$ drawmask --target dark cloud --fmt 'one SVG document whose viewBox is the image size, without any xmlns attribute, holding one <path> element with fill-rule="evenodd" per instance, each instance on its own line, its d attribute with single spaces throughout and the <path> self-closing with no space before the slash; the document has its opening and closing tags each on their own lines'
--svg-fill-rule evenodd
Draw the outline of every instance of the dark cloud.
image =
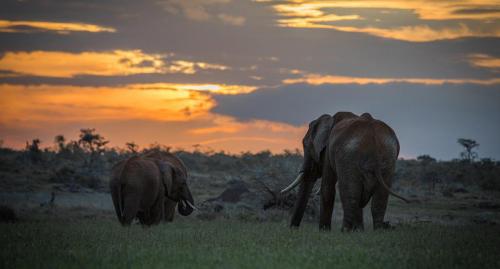
<svg viewBox="0 0 500 269">
<path fill-rule="evenodd" d="M 490 8 L 482 8 L 464 9 L 459 9 L 454 11 L 455 14 L 487 14 L 500 13 L 500 8 L 497 8 L 494 7 Z"/>
<path fill-rule="evenodd" d="M 298 69 L 316 73 L 371 77 L 482 78 L 497 76 L 486 70 L 472 67 L 465 59 L 466 55 L 472 53 L 482 53 L 494 56 L 500 56 L 500 39 L 474 38 L 458 40 L 418 43 L 389 40 L 364 34 L 339 32 L 334 30 L 314 29 L 295 29 L 274 27 L 276 17 L 270 7 L 253 2 L 238 3 L 238 9 L 233 5 L 217 12 L 239 15 L 241 10 L 245 10 L 246 24 L 237 27 L 210 20 L 202 22 L 190 20 L 181 15 L 170 14 L 153 1 L 96 1 L 92 2 L 66 1 L 17 2 L 9 0 L 0 13 L 2 19 L 13 19 L 85 22 L 118 29 L 116 33 L 73 33 L 66 35 L 48 32 L 27 34 L 21 33 L 0 33 L 0 51 L 36 50 L 71 51 L 77 52 L 90 51 L 140 49 L 147 53 L 175 53 L 179 58 L 223 64 L 235 68 L 241 68 L 257 65 L 263 69 L 279 68 Z M 258 58 L 275 57 L 279 58 L 278 62 L 261 63 Z M 266 70 L 263 74 L 248 74 L 266 77 L 273 76 L 277 73 Z M 269 81 L 262 81 L 262 85 L 269 85 Z M 214 78 L 218 78 L 220 74 L 214 73 Z"/>
<path fill-rule="evenodd" d="M 321 86 L 301 85 L 293 85 L 270 89 L 264 89 L 246 95 L 218 96 L 214 97 L 218 104 L 212 111 L 236 117 L 243 121 L 253 119 L 263 119 L 299 125 L 305 124 L 321 114 L 328 113 L 333 114 L 338 111 L 351 111 L 359 114 L 369 111 L 373 116 L 385 121 L 395 129 L 401 141 L 402 147 L 402 154 L 412 156 L 427 154 L 444 159 L 458 157 L 459 146 L 456 142 L 457 138 L 464 137 L 478 140 L 481 144 L 480 155 L 500 158 L 500 126 L 496 123 L 500 122 L 500 90 L 499 86 L 457 85 L 427 86 L 415 84 L 394 83 L 382 85 L 325 85 Z"/>
<path fill-rule="evenodd" d="M 0 58 L 8 51 L 29 51 L 40 50 L 74 52 L 93 51 L 132 50 L 140 49 L 145 53 L 174 54 L 172 59 L 212 63 L 230 66 L 230 70 L 200 70 L 195 75 L 179 74 L 141 74 L 125 76 L 76 76 L 72 78 L 53 78 L 28 76 L 14 77 L 7 71 L 0 71 L 0 83 L 102 86 L 163 82 L 178 83 L 218 83 L 242 85 L 267 86 L 280 85 L 282 80 L 294 76 L 284 71 L 297 69 L 312 73 L 359 77 L 405 78 L 470 78 L 481 79 L 499 77 L 494 71 L 471 66 L 466 57 L 472 54 L 484 54 L 500 58 L 500 38 L 468 38 L 444 41 L 416 43 L 395 40 L 362 34 L 319 29 L 279 28 L 275 26 L 277 17 L 269 4 L 234 0 L 228 5 L 214 5 L 205 8 L 211 19 L 200 22 L 187 17 L 181 11 L 177 14 L 167 11 L 156 1 L 109 0 L 105 1 L 57 0 L 4 0 L 0 12 L 0 19 L 87 23 L 116 29 L 116 33 L 106 32 L 97 33 L 79 32 L 61 34 L 53 32 L 19 33 L 0 33 Z M 500 86 L 456 85 L 431 86 L 399 83 L 380 85 L 325 85 L 321 86 L 295 85 L 265 88 L 247 95 L 214 96 L 218 104 L 214 112 L 237 117 L 241 120 L 264 119 L 300 125 L 323 113 L 347 110 L 358 113 L 369 112 L 391 124 L 401 137 L 403 153 L 413 155 L 428 153 L 436 157 L 448 159 L 457 156 L 460 149 L 456 142 L 457 137 L 475 138 L 480 142 L 480 155 L 500 158 L 499 128 L 500 116 Z M 363 9 L 335 9 L 339 15 L 359 14 L 367 19 L 363 22 L 383 27 L 389 27 L 417 21 L 417 16 L 409 10 Z M 224 24 L 216 14 L 246 18 L 242 25 Z M 497 13 L 498 8 L 484 10 L 466 9 L 455 11 L 464 14 Z M 427 21 L 428 25 L 439 26 L 440 21 Z M 149 66 L 146 61 L 139 65 Z"/>
</svg>

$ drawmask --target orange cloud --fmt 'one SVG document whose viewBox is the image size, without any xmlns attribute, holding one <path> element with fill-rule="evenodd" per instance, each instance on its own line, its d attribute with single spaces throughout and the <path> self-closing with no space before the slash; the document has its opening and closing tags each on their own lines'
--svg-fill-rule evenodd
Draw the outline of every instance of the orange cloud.
<svg viewBox="0 0 500 269">
<path fill-rule="evenodd" d="M 14 123 L 17 119 L 30 120 L 35 122 L 52 121 L 50 122 L 100 120 L 111 120 L 140 119 L 166 121 L 178 121 L 205 115 L 215 104 L 208 95 L 198 92 L 186 90 L 166 89 L 145 89 L 135 85 L 120 87 L 88 87 L 48 85 L 30 86 L 4 84 L 0 86 L 0 93 L 1 99 L 0 104 L 4 111 L 0 116 L 0 123 Z"/>
<path fill-rule="evenodd" d="M 311 18 L 306 17 L 292 18 L 282 19 L 278 20 L 278 25 L 282 27 L 305 28 L 332 28 L 331 25 L 321 24 L 319 23 L 324 22 L 346 21 L 351 20 L 358 20 L 363 19 L 357 15 L 347 15 L 341 16 L 333 14 L 328 15 L 317 17 L 309 17 Z"/>
<path fill-rule="evenodd" d="M 410 26 L 391 29 L 371 28 L 360 28 L 336 27 L 335 29 L 342 31 L 367 33 L 368 34 L 381 37 L 413 42 L 423 42 L 471 37 L 500 37 L 500 29 L 492 29 L 485 31 L 477 30 L 473 30 L 464 24 L 460 24 L 460 26 L 455 28 L 450 28 L 450 27 L 438 29 L 433 29 L 430 27 L 425 25 L 417 26 Z"/>
<path fill-rule="evenodd" d="M 210 92 L 222 94 L 237 94 L 248 93 L 253 91 L 258 88 L 253 86 L 239 85 L 215 84 L 187 84 L 165 83 L 150 83 L 146 84 L 134 84 L 128 86 L 137 89 L 142 89 L 165 90 L 180 90 Z"/>
<path fill-rule="evenodd" d="M 500 31 L 498 24 L 488 23 L 500 19 L 500 12 L 498 8 L 498 1 L 490 0 L 474 1 L 470 0 L 454 1 L 449 0 L 441 1 L 422 0 L 412 1 L 404 1 L 400 0 L 388 1 L 365 0 L 339 1 L 284 1 L 272 6 L 281 17 L 278 21 L 278 26 L 284 27 L 333 29 L 347 32 L 364 33 L 380 37 L 415 42 L 422 42 L 469 37 L 500 37 Z M 341 8 L 355 10 L 384 9 L 409 10 L 416 14 L 419 20 L 416 25 L 410 25 L 390 28 L 373 26 L 345 25 L 350 21 L 358 21 L 362 19 L 358 14 L 340 15 L 333 14 L 331 10 Z M 433 21 L 448 21 L 454 24 L 458 21 L 458 25 L 452 26 L 429 26 L 422 22 L 426 20 Z M 338 21 L 348 21 L 341 26 L 332 24 Z M 474 20 L 478 21 L 482 25 L 480 26 L 469 23 Z"/>
<path fill-rule="evenodd" d="M 0 116 L 1 123 L 14 122 L 18 119 L 29 119 L 35 121 L 67 121 L 136 119 L 166 121 L 178 121 L 205 116 L 215 106 L 215 102 L 206 92 L 233 94 L 252 91 L 253 87 L 235 85 L 155 83 L 153 84 L 132 84 L 119 87 L 87 87 L 60 85 L 41 85 L 33 86 L 5 84 L 0 85 L 0 106 L 5 110 Z"/>
<path fill-rule="evenodd" d="M 174 61 L 169 65 L 168 69 L 169 73 L 175 73 L 194 74 L 196 73 L 198 69 L 209 70 L 217 70 L 221 71 L 231 69 L 228 67 L 223 65 L 206 63 L 204 62 L 193 62 L 178 60 L 179 61 Z"/>
<path fill-rule="evenodd" d="M 275 152 L 300 147 L 300 140 L 305 131 L 305 126 L 297 127 L 286 124 L 260 120 L 256 121 L 239 122 L 235 118 L 214 114 L 209 111 L 216 103 L 204 92 L 189 89 L 195 86 L 170 84 L 169 88 L 143 84 L 128 85 L 121 87 L 87 87 L 44 85 L 31 86 L 0 84 L 0 105 L 3 109 L 0 119 L 1 132 L 0 137 L 5 142 L 5 146 L 22 148 L 27 140 L 39 137 L 43 142 L 42 146 L 51 146 L 55 135 L 62 134 L 69 139 L 76 139 L 80 128 L 96 128 L 98 132 L 111 141 L 110 145 L 123 147 L 125 142 L 133 141 L 143 147 L 155 142 L 171 146 L 191 149 L 192 145 L 199 144 L 205 147 L 237 153 L 248 150 L 257 151 L 269 149 Z"/>
<path fill-rule="evenodd" d="M 11 52 L 7 52 L 0 60 L 0 70 L 12 72 L 17 74 L 50 77 L 63 77 L 68 78 L 80 75 L 90 75 L 103 76 L 124 75 L 157 73 L 174 73 L 193 74 L 200 70 L 225 70 L 230 68 L 226 66 L 202 62 L 191 62 L 178 60 L 165 64 L 163 58 L 167 56 L 160 54 L 149 54 L 145 53 L 140 50 L 116 50 L 104 52 L 89 52 L 73 53 L 53 51 Z"/>
<path fill-rule="evenodd" d="M 234 16 L 226 14 L 221 13 L 216 16 L 223 22 L 227 24 L 237 26 L 243 26 L 246 20 L 244 17 L 240 16 Z"/>
<path fill-rule="evenodd" d="M 19 28 L 22 27 L 26 27 L 34 29 L 41 31 L 54 31 L 61 34 L 67 34 L 71 32 L 90 32 L 94 33 L 99 32 L 116 32 L 116 29 L 109 27 L 105 27 L 93 24 L 77 23 L 50 22 L 44 21 L 20 21 L 0 20 L 0 32 L 29 32 L 34 30 L 30 30 Z"/>
<path fill-rule="evenodd" d="M 492 69 L 500 69 L 500 58 L 499 58 L 484 54 L 471 54 L 468 59 L 471 65 L 478 67 Z"/>
<path fill-rule="evenodd" d="M 500 78 L 484 79 L 444 79 L 422 78 L 372 78 L 360 77 L 342 76 L 332 75 L 310 74 L 303 73 L 305 74 L 299 78 L 287 79 L 283 80 L 283 84 L 290 84 L 305 83 L 313 85 L 330 84 L 383 84 L 400 82 L 433 85 L 441 85 L 446 83 L 455 84 L 463 84 L 468 83 L 472 84 L 489 85 L 500 84 Z"/>
<path fill-rule="evenodd" d="M 317 28 L 326 28 L 346 32 L 365 33 L 371 35 L 385 38 L 413 42 L 426 42 L 440 40 L 445 40 L 472 37 L 500 37 L 500 29 L 498 29 L 487 31 L 474 31 L 464 24 L 461 24 L 459 27 L 453 28 L 448 27 L 439 29 L 434 29 L 426 25 L 408 26 L 387 29 L 383 28 L 367 27 L 352 27 L 344 26 L 322 25 L 313 25 Z"/>
<path fill-rule="evenodd" d="M 500 18 L 500 11 L 498 11 L 498 1 L 494 0 L 459 0 L 461 1 L 448 0 L 437 1 L 431 0 L 415 0 L 411 1 L 399 0 L 330 0 L 316 1 L 306 0 L 302 1 L 298 0 L 289 0 L 284 3 L 281 1 L 272 7 L 282 16 L 309 17 L 317 17 L 325 16 L 325 9 L 341 8 L 356 9 L 391 9 L 410 10 L 417 14 L 420 19 L 429 20 L 445 20 L 468 19 L 483 20 Z"/>
</svg>

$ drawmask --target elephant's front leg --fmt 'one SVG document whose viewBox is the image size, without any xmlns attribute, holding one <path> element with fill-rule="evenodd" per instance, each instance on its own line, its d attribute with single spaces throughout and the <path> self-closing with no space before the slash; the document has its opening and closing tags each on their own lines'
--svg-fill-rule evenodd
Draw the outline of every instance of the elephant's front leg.
<svg viewBox="0 0 500 269">
<path fill-rule="evenodd" d="M 345 173 L 341 174 L 338 171 L 337 175 L 339 176 L 339 192 L 342 204 L 343 210 L 343 220 L 342 231 L 347 231 L 364 230 L 363 217 L 363 210 L 360 205 L 361 204 L 362 190 L 362 181 L 357 177 L 355 173 Z"/>
<path fill-rule="evenodd" d="M 169 199 L 170 198 L 165 198 L 164 213 L 164 221 L 167 222 L 172 222 L 174 218 L 176 206 L 177 206 L 177 202 L 174 201 Z"/>
<path fill-rule="evenodd" d="M 321 188 L 321 196 L 320 219 L 319 228 L 322 230 L 331 230 L 331 224 L 334 205 L 335 195 L 335 191 L 336 177 L 335 173 L 332 169 L 329 164 L 324 166 L 322 175 Z"/>
<path fill-rule="evenodd" d="M 155 225 L 161 222 L 161 221 L 164 217 L 164 200 L 165 198 L 163 196 L 159 195 L 152 206 L 146 211 L 146 213 L 143 218 L 139 218 L 141 222 L 142 225 L 150 226 L 151 225 Z"/>
</svg>

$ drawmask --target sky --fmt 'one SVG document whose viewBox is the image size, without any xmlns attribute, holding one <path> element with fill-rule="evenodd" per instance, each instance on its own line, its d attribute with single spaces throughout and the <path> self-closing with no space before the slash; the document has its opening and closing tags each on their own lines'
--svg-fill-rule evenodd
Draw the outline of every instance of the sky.
<svg viewBox="0 0 500 269">
<path fill-rule="evenodd" d="M 339 111 L 349 111 L 359 114 L 367 112 L 390 125 L 395 131 L 401 143 L 400 157 L 411 158 L 425 154 L 444 160 L 458 158 L 461 150 L 457 138 L 475 139 L 479 144 L 478 156 L 500 159 L 500 0 L 412 0 L 352 0 L 348 1 L 252 0 L 165 0 L 143 1 L 121 0 L 2 0 L 0 15 L 0 137 L 4 147 L 24 148 L 26 142 L 39 137 L 43 147 L 54 146 L 54 136 L 62 134 L 69 140 L 78 138 L 80 128 L 93 128 L 110 141 L 110 146 L 123 147 L 126 142 L 134 142 L 142 147 L 157 143 L 188 150 L 197 147 L 234 153 L 267 150 L 278 153 L 284 150 L 299 148 L 309 122 L 323 114 L 334 114 Z"/>
</svg>

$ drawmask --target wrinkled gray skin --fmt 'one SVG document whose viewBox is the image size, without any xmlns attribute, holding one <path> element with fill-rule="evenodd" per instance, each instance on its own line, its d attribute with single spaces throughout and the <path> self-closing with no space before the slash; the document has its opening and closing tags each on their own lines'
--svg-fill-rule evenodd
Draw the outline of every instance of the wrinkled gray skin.
<svg viewBox="0 0 500 269">
<path fill-rule="evenodd" d="M 303 179 L 300 185 L 298 196 L 291 222 L 291 227 L 299 227 L 312 189 L 316 180 L 321 177 L 321 188 L 320 229 L 330 230 L 335 197 L 335 186 L 337 181 L 344 214 L 343 218 L 342 231 L 363 230 L 363 209 L 372 198 L 371 208 L 374 229 L 391 227 L 384 220 L 389 194 L 391 184 L 399 151 L 399 142 L 393 130 L 383 122 L 372 118 L 368 113 L 358 116 L 349 112 L 338 112 L 334 116 L 324 115 L 310 123 L 308 131 L 303 140 L 304 153 L 303 174 Z"/>
<path fill-rule="evenodd" d="M 164 153 L 157 153 L 153 152 L 140 156 L 135 156 L 116 164 L 113 168 L 110 183 L 110 188 L 116 213 L 119 220 L 122 225 L 130 225 L 134 218 L 138 218 L 141 224 L 146 225 L 152 225 L 157 224 L 163 220 L 172 222 L 174 214 L 175 208 L 178 202 L 178 210 L 180 214 L 186 216 L 192 213 L 193 208 L 185 202 L 186 200 L 194 204 L 193 198 L 186 182 L 187 174 L 186 168 L 179 159 L 173 155 Z"/>
</svg>

